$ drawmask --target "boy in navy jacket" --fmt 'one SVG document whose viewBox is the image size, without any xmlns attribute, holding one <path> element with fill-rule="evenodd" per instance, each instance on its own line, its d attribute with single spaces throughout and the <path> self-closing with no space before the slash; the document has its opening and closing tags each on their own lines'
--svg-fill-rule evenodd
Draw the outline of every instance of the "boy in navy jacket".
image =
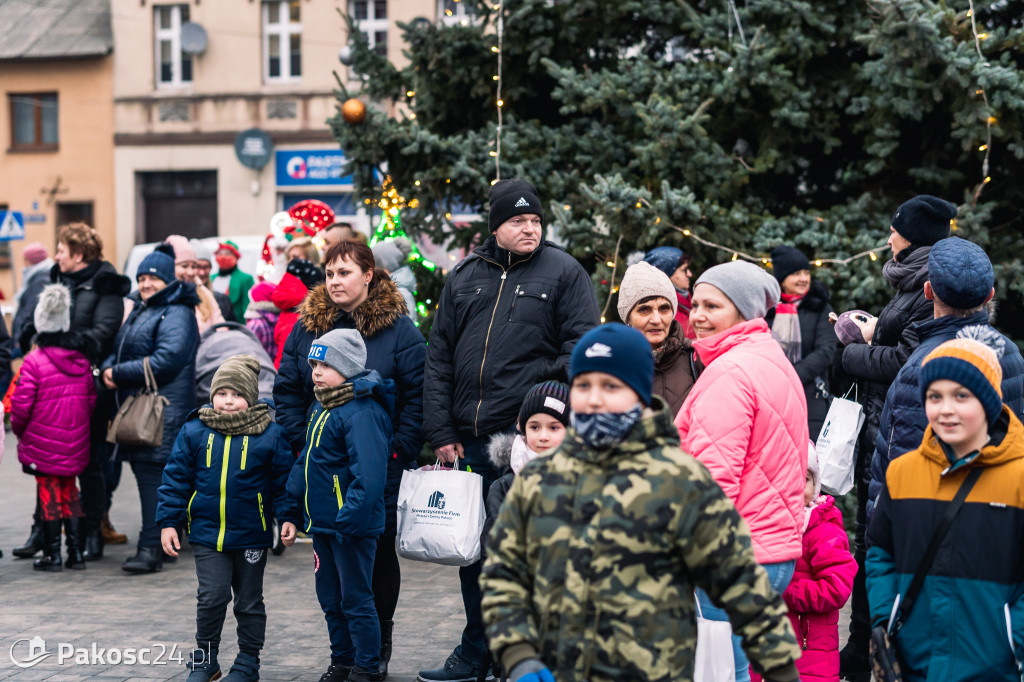
<svg viewBox="0 0 1024 682">
<path fill-rule="evenodd" d="M 269 402 L 258 402 L 259 361 L 251 355 L 237 355 L 227 359 L 214 375 L 211 387 L 211 404 L 193 411 L 177 436 L 158 491 L 157 520 L 164 552 L 177 557 L 179 547 L 176 527 L 185 520 L 193 549 L 198 582 L 196 650 L 190 658 L 188 682 L 206 682 L 219 676 L 218 652 L 226 608 L 234 593 L 234 613 L 237 623 L 239 653 L 224 680 L 234 682 L 259 680 L 259 656 L 265 639 L 266 615 L 263 597 L 263 581 L 268 549 L 272 544 L 271 518 L 287 504 L 286 482 L 294 460 L 284 429 L 271 421 Z"/>
<path fill-rule="evenodd" d="M 349 328 L 331 331 L 313 342 L 308 355 L 317 401 L 309 418 L 305 445 L 288 478 L 288 491 L 294 503 L 282 519 L 282 540 L 286 546 L 294 542 L 298 524 L 314 538 L 316 592 L 327 622 L 331 644 L 331 663 L 320 682 L 384 680 L 384 674 L 380 672 L 380 630 L 373 597 L 371 579 L 378 536 L 383 532 L 385 523 L 383 494 L 386 481 L 395 385 L 374 371 L 365 371 L 366 349 L 360 333 Z"/>
</svg>

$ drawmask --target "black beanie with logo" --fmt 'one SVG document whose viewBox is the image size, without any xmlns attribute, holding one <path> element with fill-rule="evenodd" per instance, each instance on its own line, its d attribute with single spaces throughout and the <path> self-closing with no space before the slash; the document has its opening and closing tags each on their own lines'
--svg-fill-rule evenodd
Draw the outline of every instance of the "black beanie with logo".
<svg viewBox="0 0 1024 682">
<path fill-rule="evenodd" d="M 491 232 L 495 232 L 500 225 L 514 216 L 526 214 L 537 214 L 543 222 L 543 209 L 535 187 L 530 183 L 521 179 L 498 180 L 489 190 L 489 209 L 488 224 Z"/>
</svg>

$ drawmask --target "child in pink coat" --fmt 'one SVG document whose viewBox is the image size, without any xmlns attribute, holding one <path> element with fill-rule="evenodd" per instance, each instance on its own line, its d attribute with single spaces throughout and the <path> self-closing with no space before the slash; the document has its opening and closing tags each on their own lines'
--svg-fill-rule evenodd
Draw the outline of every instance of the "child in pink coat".
<svg viewBox="0 0 1024 682">
<path fill-rule="evenodd" d="M 793 577 L 783 596 L 789 608 L 789 616 L 803 651 L 797 666 L 802 682 L 839 682 L 839 612 L 851 595 L 857 564 L 850 552 L 848 539 L 841 514 L 832 496 L 822 495 L 818 462 L 812 445 L 809 449 L 805 491 L 805 516 L 802 545 L 802 556 L 798 559 Z M 752 680 L 760 679 L 752 672 Z"/>
</svg>

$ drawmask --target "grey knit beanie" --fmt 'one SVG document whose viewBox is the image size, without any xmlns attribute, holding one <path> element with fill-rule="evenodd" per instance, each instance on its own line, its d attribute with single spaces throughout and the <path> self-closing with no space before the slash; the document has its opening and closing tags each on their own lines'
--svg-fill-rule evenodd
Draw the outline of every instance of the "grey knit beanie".
<svg viewBox="0 0 1024 682">
<path fill-rule="evenodd" d="M 195 253 L 196 259 L 198 261 L 202 260 L 212 264 L 214 263 L 214 259 L 209 249 L 199 240 L 194 238 L 189 240 L 189 243 Z"/>
<path fill-rule="evenodd" d="M 672 305 L 673 318 L 677 312 L 678 304 L 675 288 L 670 279 L 661 270 L 647 262 L 641 261 L 627 268 L 619 287 L 617 308 L 621 321 L 628 323 L 628 316 L 639 302 L 645 299 L 656 296 L 666 298 Z"/>
<path fill-rule="evenodd" d="M 34 325 L 37 333 L 58 333 L 67 332 L 70 327 L 70 317 L 71 297 L 70 290 L 63 284 L 49 284 L 42 289 L 34 313 Z"/>
<path fill-rule="evenodd" d="M 308 356 L 311 365 L 313 360 L 323 362 L 338 372 L 347 379 L 351 378 L 365 371 L 366 355 L 365 344 L 359 332 L 353 329 L 335 329 L 315 340 L 311 346 Z"/>
<path fill-rule="evenodd" d="M 258 384 L 260 369 L 260 363 L 255 356 L 248 354 L 241 354 L 230 357 L 222 363 L 215 373 L 211 384 L 210 395 L 211 403 L 215 394 L 222 388 L 229 388 L 240 394 L 246 401 L 250 407 L 256 406 L 259 399 L 259 388 Z"/>
<path fill-rule="evenodd" d="M 736 307 L 746 321 L 764 317 L 768 310 L 777 305 L 781 297 L 781 291 L 779 283 L 761 267 L 745 261 L 731 261 L 708 269 L 695 281 L 694 290 L 701 284 L 709 284 L 719 289 Z"/>
<path fill-rule="evenodd" d="M 409 240 L 403 237 L 396 237 L 376 243 L 372 248 L 374 259 L 377 265 L 391 273 L 407 264 L 409 255 L 412 249 L 412 245 Z"/>
</svg>

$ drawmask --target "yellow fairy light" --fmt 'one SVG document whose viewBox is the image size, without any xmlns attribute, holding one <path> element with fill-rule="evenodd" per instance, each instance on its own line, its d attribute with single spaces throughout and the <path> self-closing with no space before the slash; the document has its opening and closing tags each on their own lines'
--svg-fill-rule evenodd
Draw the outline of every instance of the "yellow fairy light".
<svg viewBox="0 0 1024 682">
<path fill-rule="evenodd" d="M 564 210 L 566 210 L 567 211 L 571 209 L 571 206 L 568 204 L 564 204 L 563 206 Z"/>
<path fill-rule="evenodd" d="M 612 290 L 612 292 L 613 294 L 618 292 L 619 288 L 618 287 L 614 287 Z"/>
<path fill-rule="evenodd" d="M 736 253 L 734 252 L 731 260 L 735 262 L 738 258 L 738 253 Z"/>
<path fill-rule="evenodd" d="M 991 177 L 985 177 L 984 179 L 984 183 L 988 183 L 991 182 Z"/>
<path fill-rule="evenodd" d="M 504 103 L 503 100 L 499 99 L 498 101 L 497 99 L 497 105 L 498 107 L 502 107 Z"/>
<path fill-rule="evenodd" d="M 495 53 L 499 52 L 499 48 L 496 46 L 492 46 L 491 49 L 491 51 Z"/>
<path fill-rule="evenodd" d="M 950 220 L 950 225 L 951 231 L 957 231 L 958 227 L 957 223 L 955 219 Z"/>
<path fill-rule="evenodd" d="M 873 261 L 877 260 L 877 256 L 876 253 L 872 252 L 868 255 L 870 255 L 870 259 Z"/>
<path fill-rule="evenodd" d="M 614 267 L 615 263 L 612 261 L 607 261 L 606 264 L 609 267 Z"/>
<path fill-rule="evenodd" d="M 419 185 L 420 187 L 421 183 L 419 180 L 415 180 L 414 185 L 418 187 Z"/>
<path fill-rule="evenodd" d="M 998 122 L 997 121 L 996 117 L 992 116 L 989 116 L 986 121 L 988 125 L 994 125 Z"/>
<path fill-rule="evenodd" d="M 493 6 L 493 10 L 497 11 L 500 10 L 500 5 L 496 4 L 494 5 Z"/>
<path fill-rule="evenodd" d="M 415 91 L 411 90 L 408 90 L 406 94 L 408 96 L 407 97 L 411 98 L 415 96 Z"/>
<path fill-rule="evenodd" d="M 451 183 L 451 179 L 450 178 L 446 178 L 446 184 L 450 184 Z"/>
<path fill-rule="evenodd" d="M 767 258 L 763 258 L 762 261 L 763 264 L 766 265 L 768 264 L 768 260 Z"/>
<path fill-rule="evenodd" d="M 499 80 L 499 76 L 498 75 L 494 75 L 493 77 L 492 75 L 492 80 L 497 81 Z"/>
<path fill-rule="evenodd" d="M 822 262 L 821 260 L 817 260 L 816 259 L 815 264 L 817 267 L 821 267 L 822 266 Z"/>
<path fill-rule="evenodd" d="M 975 93 L 979 95 L 984 93 L 984 90 L 982 89 L 977 89 Z"/>
<path fill-rule="evenodd" d="M 981 33 L 977 35 L 978 40 L 983 40 L 987 39 L 988 35 L 987 33 Z"/>
<path fill-rule="evenodd" d="M 415 119 L 416 117 L 416 113 L 412 112 L 409 116 L 410 119 Z"/>
<path fill-rule="evenodd" d="M 396 207 L 391 207 L 388 212 L 392 216 L 397 216 L 400 210 Z"/>
<path fill-rule="evenodd" d="M 979 151 L 985 151 L 988 149 L 988 145 L 986 144 L 979 146 Z"/>
<path fill-rule="evenodd" d="M 451 219 L 452 215 L 451 213 L 445 213 L 446 220 L 447 219 Z"/>
<path fill-rule="evenodd" d="M 495 157 L 497 156 L 497 152 L 496 151 L 492 151 L 488 153 L 491 157 Z"/>
<path fill-rule="evenodd" d="M 606 319 L 605 316 L 602 316 L 601 318 L 601 322 L 602 324 L 606 323 Z"/>
<path fill-rule="evenodd" d="M 659 216 L 655 218 L 655 224 L 660 224 L 661 220 L 660 216 Z"/>
<path fill-rule="evenodd" d="M 966 14 L 966 17 L 970 18 L 973 14 L 973 10 L 971 9 L 969 9 Z"/>
<path fill-rule="evenodd" d="M 498 182 L 498 179 L 493 179 L 490 184 L 493 186 L 494 185 Z"/>
<path fill-rule="evenodd" d="M 691 234 L 689 230 L 683 230 L 683 234 L 686 236 L 690 236 L 690 234 Z"/>
<path fill-rule="evenodd" d="M 641 208 L 642 206 L 642 204 L 640 200 L 638 200 L 635 205 L 636 208 Z"/>
</svg>

